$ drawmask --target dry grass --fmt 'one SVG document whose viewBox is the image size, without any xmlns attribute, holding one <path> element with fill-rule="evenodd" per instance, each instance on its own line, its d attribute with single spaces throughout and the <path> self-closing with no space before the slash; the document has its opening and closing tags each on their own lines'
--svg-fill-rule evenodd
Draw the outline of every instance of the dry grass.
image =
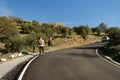
<svg viewBox="0 0 120 80">
<path fill-rule="evenodd" d="M 54 50 L 56 50 L 66 48 L 74 47 L 84 45 L 91 43 L 100 41 L 101 39 L 101 37 L 97 37 L 93 35 L 90 35 L 87 40 L 83 40 L 78 34 L 77 36 L 75 36 L 71 38 L 58 38 L 54 40 L 55 46 L 54 45 Z"/>
</svg>

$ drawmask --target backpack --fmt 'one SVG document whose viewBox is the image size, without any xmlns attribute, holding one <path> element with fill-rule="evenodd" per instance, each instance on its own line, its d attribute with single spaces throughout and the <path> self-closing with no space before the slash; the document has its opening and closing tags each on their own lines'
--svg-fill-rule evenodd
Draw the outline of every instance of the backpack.
<svg viewBox="0 0 120 80">
<path fill-rule="evenodd" d="M 52 45 L 53 41 L 52 43 L 52 40 L 49 40 L 48 43 L 49 46 Z"/>
<path fill-rule="evenodd" d="M 42 40 L 40 38 L 38 41 L 38 45 L 41 45 L 42 44 Z"/>
</svg>

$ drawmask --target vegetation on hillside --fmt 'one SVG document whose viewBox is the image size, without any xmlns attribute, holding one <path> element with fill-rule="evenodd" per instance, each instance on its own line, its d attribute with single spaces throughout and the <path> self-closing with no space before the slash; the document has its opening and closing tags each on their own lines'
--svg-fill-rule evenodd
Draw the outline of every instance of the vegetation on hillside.
<svg viewBox="0 0 120 80">
<path fill-rule="evenodd" d="M 31 21 L 32 22 L 28 21 L 18 18 L 14 17 L 9 17 L 1 16 L 0 19 L 0 43 L 5 45 L 3 46 L 5 47 L 0 47 L 0 53 L 11 53 L 24 51 L 29 50 L 32 52 L 35 52 L 37 45 L 37 40 L 41 35 L 47 44 L 47 42 L 49 37 L 53 37 L 54 40 L 58 40 L 59 37 L 59 39 L 66 38 L 72 38 L 73 33 L 75 33 L 81 37 L 85 40 L 87 40 L 87 39 L 92 32 L 98 36 L 100 36 L 102 32 L 106 32 L 106 36 L 107 35 L 109 36 L 111 40 L 111 44 L 107 45 L 107 49 L 110 49 L 114 47 L 113 42 L 114 41 L 116 41 L 118 47 L 118 43 L 120 45 L 118 42 L 120 41 L 120 29 L 118 28 L 107 28 L 106 25 L 101 24 L 100 26 L 93 28 L 88 27 L 90 26 L 84 25 L 76 26 L 72 28 L 69 27 L 59 23 L 41 23 L 35 20 Z M 59 45 L 59 42 L 55 42 L 58 43 L 54 45 Z M 47 47 L 47 46 L 48 45 L 44 46 Z M 105 29 L 104 27 L 105 25 Z M 100 27 L 101 26 L 103 27 Z M 115 48 L 116 50 L 116 47 Z"/>
<path fill-rule="evenodd" d="M 82 26 L 74 27 L 73 26 L 74 31 L 79 35 L 81 35 L 84 40 L 86 40 L 88 36 L 91 32 L 91 30 L 88 26 L 80 25 Z"/>
<path fill-rule="evenodd" d="M 24 50 L 27 49 L 31 48 L 32 50 L 32 52 L 34 52 L 36 47 L 37 47 L 37 40 L 41 35 L 45 41 L 46 42 L 47 42 L 49 37 L 53 37 L 55 39 L 59 37 L 64 38 L 70 37 L 68 38 L 70 38 L 73 33 L 76 33 L 80 35 L 85 40 L 86 40 L 88 35 L 90 34 L 91 30 L 88 26 L 83 26 L 85 25 L 79 26 L 78 25 L 78 30 L 77 32 L 75 28 L 71 28 L 67 26 L 62 25 L 64 24 L 54 23 L 41 23 L 35 20 L 31 21 L 32 22 L 24 20 L 19 18 L 13 17 L 9 17 L 1 16 L 0 19 L 0 42 L 5 44 L 4 48 L 4 52 L 2 47 L 2 49 L 0 49 L 0 51 L 4 53 L 5 51 L 5 53 L 8 52 L 6 53 L 13 52 L 11 53 L 16 52 L 26 51 Z"/>
</svg>

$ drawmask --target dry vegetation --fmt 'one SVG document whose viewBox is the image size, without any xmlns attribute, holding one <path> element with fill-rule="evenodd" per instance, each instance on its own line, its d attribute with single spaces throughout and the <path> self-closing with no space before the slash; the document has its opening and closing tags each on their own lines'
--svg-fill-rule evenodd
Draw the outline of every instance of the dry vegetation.
<svg viewBox="0 0 120 80">
<path fill-rule="evenodd" d="M 97 37 L 93 35 L 90 35 L 87 40 L 85 40 L 78 35 L 75 36 L 71 37 L 73 38 L 63 38 L 65 39 L 57 38 L 54 42 L 59 45 L 55 45 L 54 48 L 54 50 L 56 50 L 60 49 L 73 47 L 78 46 L 84 45 L 98 41 L 102 40 L 101 39 L 101 37 Z M 59 43 L 60 44 L 58 44 L 58 43 Z"/>
</svg>

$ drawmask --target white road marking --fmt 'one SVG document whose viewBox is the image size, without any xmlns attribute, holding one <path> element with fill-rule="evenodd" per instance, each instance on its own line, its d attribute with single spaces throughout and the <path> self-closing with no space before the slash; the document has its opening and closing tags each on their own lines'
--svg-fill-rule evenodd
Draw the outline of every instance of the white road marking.
<svg viewBox="0 0 120 80">
<path fill-rule="evenodd" d="M 18 80 L 22 80 L 23 76 L 24 76 L 25 72 L 32 61 L 38 57 L 40 55 L 38 55 L 36 56 L 29 61 L 22 71 L 18 79 Z"/>
<path fill-rule="evenodd" d="M 98 50 L 99 48 L 96 49 L 96 54 L 102 59 L 115 66 L 119 68 L 120 68 L 120 63 L 113 61 L 115 60 L 109 60 L 111 61 L 106 60 L 106 59 L 99 55 Z"/>
</svg>

